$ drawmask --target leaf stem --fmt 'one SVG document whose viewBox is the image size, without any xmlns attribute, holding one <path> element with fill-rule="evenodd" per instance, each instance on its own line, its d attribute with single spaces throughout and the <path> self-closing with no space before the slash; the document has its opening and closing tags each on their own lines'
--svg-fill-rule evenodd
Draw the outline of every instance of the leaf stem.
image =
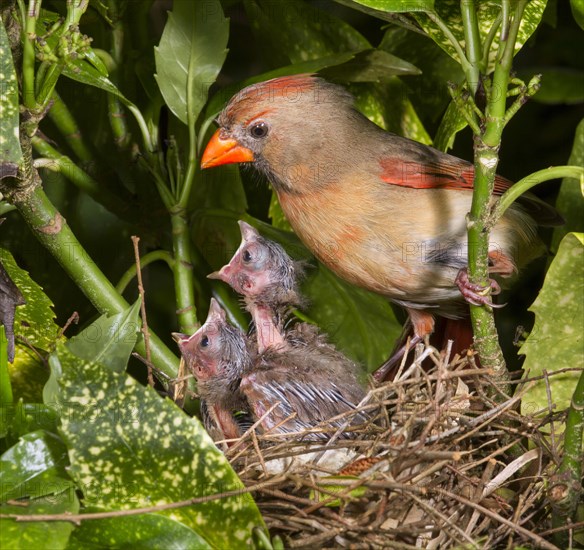
<svg viewBox="0 0 584 550">
<path fill-rule="evenodd" d="M 444 34 L 448 39 L 459 57 L 462 68 L 466 76 L 468 82 L 471 83 L 473 79 L 473 70 L 459 42 L 452 32 L 436 11 L 429 11 L 425 12 L 428 17 Z"/>
<path fill-rule="evenodd" d="M 89 161 L 93 159 L 93 155 L 85 144 L 79 127 L 74 117 L 56 90 L 54 90 L 52 96 L 53 103 L 48 114 L 51 119 L 79 159 L 83 161 Z"/>
<path fill-rule="evenodd" d="M 495 220 L 498 220 L 517 198 L 533 187 L 543 182 L 555 179 L 566 178 L 572 178 L 580 181 L 580 185 L 584 185 L 584 168 L 577 166 L 559 166 L 544 169 L 533 173 L 520 180 L 507 190 L 500 198 L 495 211 Z"/>
<path fill-rule="evenodd" d="M 503 14 L 499 13 L 483 43 L 483 51 L 481 63 L 482 70 L 486 73 L 489 65 L 489 55 L 493 41 L 501 24 Z"/>
<path fill-rule="evenodd" d="M 140 262 L 140 268 L 143 269 L 150 264 L 156 261 L 165 261 L 172 270 L 175 264 L 173 257 L 168 251 L 162 250 L 157 250 L 148 253 L 141 257 Z M 137 271 L 136 265 L 132 265 L 122 276 L 116 286 L 116 290 L 120 295 L 124 292 L 127 286 L 136 275 Z"/>
</svg>

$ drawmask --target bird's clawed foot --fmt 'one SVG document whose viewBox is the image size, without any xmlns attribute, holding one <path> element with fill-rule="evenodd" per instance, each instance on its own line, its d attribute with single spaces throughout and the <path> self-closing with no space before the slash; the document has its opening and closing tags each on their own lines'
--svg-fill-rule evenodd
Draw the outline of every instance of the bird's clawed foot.
<svg viewBox="0 0 584 550">
<path fill-rule="evenodd" d="M 477 306 L 486 305 L 493 308 L 499 308 L 504 307 L 505 304 L 494 304 L 492 301 L 491 296 L 499 294 L 501 291 L 499 284 L 493 279 L 489 279 L 489 284 L 485 286 L 476 284 L 470 282 L 467 269 L 463 267 L 458 273 L 455 282 L 466 301 L 471 304 Z"/>
</svg>

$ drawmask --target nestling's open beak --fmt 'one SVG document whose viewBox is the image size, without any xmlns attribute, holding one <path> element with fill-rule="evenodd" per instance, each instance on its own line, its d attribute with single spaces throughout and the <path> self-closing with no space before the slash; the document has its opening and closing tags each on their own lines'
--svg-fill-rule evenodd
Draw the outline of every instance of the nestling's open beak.
<svg viewBox="0 0 584 550">
<path fill-rule="evenodd" d="M 185 334 L 176 332 L 172 332 L 174 333 L 171 333 L 172 337 L 179 345 L 184 341 L 189 339 L 189 336 Z"/>
<path fill-rule="evenodd" d="M 201 168 L 203 169 L 228 164 L 246 162 L 252 162 L 254 158 L 253 152 L 249 149 L 240 145 L 237 141 L 230 137 L 224 138 L 220 137 L 221 129 L 219 129 L 213 134 L 206 147 L 201 160 Z"/>
</svg>

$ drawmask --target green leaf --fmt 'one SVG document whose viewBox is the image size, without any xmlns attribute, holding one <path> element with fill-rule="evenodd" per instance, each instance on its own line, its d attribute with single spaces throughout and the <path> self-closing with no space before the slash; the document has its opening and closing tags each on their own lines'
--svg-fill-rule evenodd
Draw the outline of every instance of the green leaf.
<svg viewBox="0 0 584 550">
<path fill-rule="evenodd" d="M 576 104 L 584 102 L 584 71 L 562 67 L 535 67 L 518 71 L 518 77 L 528 81 L 535 74 L 542 74 L 541 87 L 533 97 L 533 100 L 545 104 Z"/>
<path fill-rule="evenodd" d="M 14 401 L 22 399 L 26 402 L 39 402 L 42 398 L 43 387 L 48 379 L 49 375 L 48 369 L 42 359 L 37 353 L 22 345 L 18 345 L 16 349 L 15 360 L 8 366 L 14 395 Z"/>
<path fill-rule="evenodd" d="M 84 59 L 71 61 L 63 67 L 62 74 L 75 81 L 101 89 L 109 93 L 116 95 L 121 101 L 127 105 L 132 105 L 132 102 L 125 98 L 114 84 L 88 61 Z"/>
<path fill-rule="evenodd" d="M 2 113 L 2 123 L 0 127 L 0 179 L 5 175 L 15 175 L 17 166 L 23 161 L 19 138 L 19 108 L 18 83 L 14 66 L 9 40 L 2 21 L 0 17 L 0 113 Z"/>
<path fill-rule="evenodd" d="M 9 373 L 8 364 L 8 353 L 9 343 L 6 334 L 4 325 L 0 325 L 0 405 L 12 403 L 14 398 L 12 390 L 12 386 Z"/>
<path fill-rule="evenodd" d="M 224 16 L 219 0 L 207 0 L 203 2 L 194 2 L 190 0 L 175 0 L 163 32 L 159 46 L 155 48 L 156 79 L 166 103 L 175 116 L 186 125 L 196 120 L 206 102 L 209 87 L 214 83 L 226 57 L 229 28 L 228 20 Z"/>
<path fill-rule="evenodd" d="M 403 0 L 337 0 L 341 4 L 359 9 L 357 5 L 363 6 L 367 8 L 381 12 L 400 13 L 422 11 L 431 11 L 434 7 L 434 0 L 409 0 L 404 2 Z M 366 13 L 370 13 L 368 10 Z"/>
<path fill-rule="evenodd" d="M 67 474 L 65 469 L 68 465 L 67 449 L 59 437 L 42 429 L 25 435 L 13 446 L 0 457 L 0 502 L 4 503 L 9 500 L 58 494 L 71 488 L 74 484 Z"/>
<path fill-rule="evenodd" d="M 553 252 L 557 251 L 560 243 L 566 234 L 570 232 L 584 232 L 584 204 L 583 191 L 578 180 L 571 178 L 564 178 L 562 182 L 556 202 L 556 207 L 562 215 L 566 221 L 565 225 L 555 228 L 553 234 L 552 241 L 550 247 Z M 572 150 L 567 164 L 575 166 L 584 166 L 584 119 L 582 119 L 578 125 L 575 134 Z"/>
<path fill-rule="evenodd" d="M 350 82 L 378 82 L 394 75 L 417 75 L 422 74 L 420 70 L 410 63 L 382 50 L 374 49 L 370 49 L 355 54 L 354 58 L 343 64 L 322 71 L 322 76 L 328 79 Z"/>
<path fill-rule="evenodd" d="M 7 550 L 29 550 L 33 548 L 46 548 L 52 550 L 58 550 L 65 549 L 70 535 L 75 525 L 68 521 L 34 522 L 18 522 L 12 519 L 0 519 L 0 548 Z M 21 516 L 31 516 L 45 514 L 76 514 L 79 510 L 79 502 L 74 491 L 65 491 L 56 496 L 46 497 L 21 502 L 12 505 L 4 504 L 0 506 L 0 514 L 13 514 Z"/>
<path fill-rule="evenodd" d="M 64 409 L 61 414 L 61 432 L 67 446 L 71 463 L 70 474 L 83 489 L 85 503 L 106 510 L 126 509 L 180 501 L 244 488 L 238 478 L 198 421 L 187 416 L 169 400 L 160 398 L 152 388 L 142 386 L 133 379 L 99 364 L 85 361 L 71 354 L 64 345 L 59 345 L 56 355 L 62 370 L 59 382 Z M 251 539 L 251 531 L 255 525 L 263 527 L 263 521 L 250 495 L 244 492 L 235 497 L 224 498 L 159 513 L 179 522 L 199 535 L 209 546 L 221 548 L 245 547 Z"/>
<path fill-rule="evenodd" d="M 144 515 L 130 516 L 100 520 L 84 521 L 72 534 L 68 546 L 68 550 L 77 549 L 81 550 L 109 548 L 138 548 L 142 550 L 177 549 L 189 549 L 210 548 L 209 544 L 193 530 L 182 523 L 172 518 L 155 514 L 142 514 Z M 84 512 L 91 512 L 93 508 L 87 508 Z"/>
<path fill-rule="evenodd" d="M 407 94 L 418 112 L 426 119 L 434 121 L 439 119 L 447 107 L 451 100 L 447 85 L 449 81 L 458 84 L 464 82 L 464 74 L 460 66 L 431 39 L 425 35 L 408 31 L 402 28 L 390 26 L 384 35 L 379 48 L 405 59 L 412 63 L 422 71 L 422 77 L 416 78 L 410 78 L 404 81 L 407 86 Z"/>
<path fill-rule="evenodd" d="M 453 147 L 456 136 L 456 134 L 466 128 L 467 123 L 458 106 L 452 101 L 449 105 L 444 115 L 435 137 L 434 144 L 435 147 L 440 150 L 446 152 Z"/>
<path fill-rule="evenodd" d="M 514 51 L 515 55 L 520 50 L 538 26 L 542 18 L 548 0 L 531 0 L 526 6 L 520 25 Z M 458 41 L 464 51 L 465 45 L 464 32 L 460 8 L 460 2 L 456 0 L 441 0 L 434 9 L 442 19 Z M 501 11 L 500 3 L 487 0 L 477 0 L 476 7 L 480 38 L 483 43 Z M 414 16 L 423 29 L 433 40 L 460 64 L 460 59 L 450 41 L 442 31 L 430 19 L 427 14 L 415 12 Z M 500 33 L 497 32 L 489 51 L 487 74 L 493 71 L 498 50 Z"/>
<path fill-rule="evenodd" d="M 139 317 L 140 311 L 140 300 L 138 300 L 124 312 L 109 317 L 105 315 L 100 316 L 97 320 L 79 334 L 68 341 L 67 346 L 71 352 L 79 357 L 88 361 L 98 362 L 116 372 L 120 373 L 125 370 L 131 353 L 137 341 L 141 325 Z"/>
<path fill-rule="evenodd" d="M 285 216 L 282 209 L 280 204 L 276 193 L 272 189 L 272 191 L 268 215 L 272 222 L 273 226 L 284 231 L 293 231 L 291 226 Z"/>
<path fill-rule="evenodd" d="M 140 307 L 140 300 L 138 300 L 125 311 L 111 316 L 102 315 L 79 334 L 68 341 L 66 345 L 71 352 L 80 358 L 90 361 L 98 362 L 116 372 L 121 373 L 125 371 L 130 355 L 136 343 L 141 326 L 139 317 Z M 50 374 L 49 378 L 43 389 L 43 402 L 49 407 L 58 411 L 61 398 L 58 381 L 62 374 L 60 363 L 55 355 L 49 356 Z"/>
<path fill-rule="evenodd" d="M 348 87 L 355 96 L 356 100 L 356 106 L 362 113 L 379 126 L 389 131 L 420 142 L 426 144 L 431 144 L 432 142 L 410 101 L 404 84 L 398 77 L 393 77 L 383 82 L 371 84 L 355 84 Z"/>
<path fill-rule="evenodd" d="M 15 334 L 23 338 L 32 345 L 40 349 L 49 350 L 53 347 L 60 329 L 55 322 L 55 315 L 52 309 L 53 304 L 38 284 L 34 282 L 28 273 L 17 265 L 12 255 L 8 250 L 0 248 L 0 261 L 26 300 L 25 304 L 16 308 L 14 327 Z"/>
<path fill-rule="evenodd" d="M 542 290 L 530 309 L 535 313 L 535 326 L 519 352 L 527 357 L 523 367 L 527 376 L 539 376 L 563 369 L 582 366 L 582 351 L 584 344 L 584 302 L 582 298 L 584 291 L 584 234 L 569 233 L 563 240 L 546 276 Z M 543 410 L 547 412 L 549 406 L 554 406 L 555 411 L 560 411 L 568 407 L 580 373 L 572 371 L 560 374 L 537 382 L 522 399 L 522 414 L 531 414 Z M 551 394 L 551 403 L 548 402 L 547 389 L 548 383 Z"/>
<path fill-rule="evenodd" d="M 297 0 L 286 0 L 286 2 L 275 3 L 271 0 L 245 0 L 244 5 L 254 33 L 261 42 L 264 50 L 272 57 L 274 65 L 279 66 L 286 64 L 287 59 L 293 64 L 321 58 L 340 52 L 357 52 L 371 47 L 368 41 L 348 23 L 310 4 Z"/>
<path fill-rule="evenodd" d="M 579 26 L 584 30 L 584 0 L 570 0 L 570 4 L 573 17 Z"/>
</svg>

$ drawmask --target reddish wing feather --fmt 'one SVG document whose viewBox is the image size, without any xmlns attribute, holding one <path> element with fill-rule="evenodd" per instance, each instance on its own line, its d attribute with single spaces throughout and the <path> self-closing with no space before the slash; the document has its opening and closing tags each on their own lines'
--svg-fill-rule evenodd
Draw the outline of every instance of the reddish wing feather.
<svg viewBox="0 0 584 550">
<path fill-rule="evenodd" d="M 386 159 L 380 162 L 382 169 L 381 178 L 384 182 L 405 187 L 419 189 L 432 189 L 473 190 L 474 168 L 471 164 L 464 162 L 457 163 L 425 164 L 404 161 L 395 157 Z M 501 195 L 514 184 L 505 178 L 496 175 L 494 190 L 495 195 Z"/>
</svg>

